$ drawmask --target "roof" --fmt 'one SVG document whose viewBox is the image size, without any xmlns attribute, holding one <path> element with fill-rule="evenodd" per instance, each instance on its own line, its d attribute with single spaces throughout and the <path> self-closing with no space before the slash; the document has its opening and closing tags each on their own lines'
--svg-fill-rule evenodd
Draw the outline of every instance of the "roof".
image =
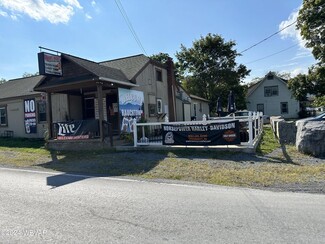
<svg viewBox="0 0 325 244">
<path fill-rule="evenodd" d="M 0 100 L 5 99 L 18 97 L 27 96 L 38 94 L 40 94 L 40 92 L 36 92 L 32 89 L 45 77 L 41 75 L 36 75 L 38 76 L 34 76 L 16 79 L 10 80 L 2 84 L 0 84 Z"/>
<path fill-rule="evenodd" d="M 278 76 L 273 72 L 269 72 L 265 75 L 266 76 L 254 84 L 252 84 L 249 88 L 248 86 L 247 97 L 251 95 L 267 78 L 269 75 L 273 75 L 274 76 L 279 80 L 286 84 L 287 86 L 287 80 L 282 78 Z"/>
<path fill-rule="evenodd" d="M 201 100 L 202 101 L 208 102 L 210 101 L 206 99 L 195 95 L 190 94 L 190 97 L 193 99 Z"/>
<path fill-rule="evenodd" d="M 98 63 L 84 59 L 66 54 L 62 54 L 63 57 L 77 64 L 86 69 L 95 75 L 99 77 L 121 81 L 125 82 L 129 82 L 130 78 L 129 80 L 124 73 L 119 69 L 102 65 Z"/>
<path fill-rule="evenodd" d="M 129 80 L 133 80 L 138 74 L 141 71 L 149 64 L 151 60 L 146 56 L 142 54 L 138 55 L 112 60 L 102 62 L 98 63 L 103 66 L 104 66 L 121 70 L 125 74 L 128 79 Z"/>
</svg>

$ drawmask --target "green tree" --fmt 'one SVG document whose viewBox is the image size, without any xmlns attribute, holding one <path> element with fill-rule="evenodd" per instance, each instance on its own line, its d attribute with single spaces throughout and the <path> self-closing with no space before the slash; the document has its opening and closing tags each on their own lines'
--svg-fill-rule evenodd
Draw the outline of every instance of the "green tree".
<svg viewBox="0 0 325 244">
<path fill-rule="evenodd" d="M 39 75 L 39 72 L 32 73 L 24 72 L 23 76 L 22 77 L 24 78 L 34 76 Z"/>
<path fill-rule="evenodd" d="M 164 53 L 160 52 L 160 53 L 149 56 L 150 59 L 151 57 L 151 59 L 162 63 L 166 63 L 168 59 L 169 57 L 170 59 L 170 55 L 168 53 Z"/>
<path fill-rule="evenodd" d="M 303 4 L 299 12 L 297 20 L 297 28 L 299 29 L 302 36 L 306 41 L 306 47 L 312 48 L 312 52 L 315 58 L 323 64 L 325 63 L 325 20 L 324 22 L 325 16 L 325 0 L 303 0 Z"/>
<path fill-rule="evenodd" d="M 324 20 L 325 18 L 325 0 L 303 0 L 303 4 L 298 16 L 297 21 L 297 28 L 299 29 L 302 36 L 306 41 L 306 47 L 311 48 L 315 59 L 319 61 L 317 65 L 313 66 L 309 69 L 308 75 L 304 75 L 300 74 L 296 77 L 289 80 L 289 87 L 292 91 L 294 95 L 297 99 L 301 101 L 305 100 L 308 94 L 313 95 L 320 97 L 325 96 L 325 24 Z"/>
<path fill-rule="evenodd" d="M 238 109 L 246 108 L 245 91 L 246 93 L 247 86 L 241 85 L 242 80 L 251 72 L 244 65 L 236 63 L 236 57 L 239 55 L 235 49 L 235 42 L 231 41 L 226 42 L 220 35 L 212 34 L 208 34 L 208 35 L 199 39 L 194 41 L 192 47 L 188 48 L 181 44 L 181 50 L 175 54 L 178 60 L 178 67 L 184 87 L 191 93 L 210 100 L 210 111 L 215 111 L 217 98 L 221 97 L 224 107 L 226 107 L 227 97 L 231 89 L 235 94 L 236 104 Z"/>
<path fill-rule="evenodd" d="M 299 101 L 304 101 L 307 99 L 307 95 L 310 94 L 313 89 L 313 85 L 311 81 L 309 79 L 308 75 L 302 74 L 298 74 L 297 76 L 293 78 L 288 81 L 288 87 L 292 92 L 293 96 Z"/>
<path fill-rule="evenodd" d="M 316 97 L 312 104 L 314 107 L 319 107 L 323 106 L 324 108 L 325 104 L 325 94 L 324 96 L 318 97 Z"/>
</svg>

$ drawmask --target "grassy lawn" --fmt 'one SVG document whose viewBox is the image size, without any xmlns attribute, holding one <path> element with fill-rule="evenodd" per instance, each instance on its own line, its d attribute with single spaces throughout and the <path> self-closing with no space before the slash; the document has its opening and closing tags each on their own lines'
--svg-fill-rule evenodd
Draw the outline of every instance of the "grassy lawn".
<svg viewBox="0 0 325 244">
<path fill-rule="evenodd" d="M 294 146 L 285 146 L 286 151 L 278 150 L 271 157 L 267 154 L 281 147 L 275 138 L 270 127 L 265 127 L 263 138 L 258 148 L 256 155 L 252 155 L 240 153 L 184 150 L 172 151 L 151 151 L 123 152 L 108 151 L 74 152 L 57 152 L 45 150 L 43 141 L 35 140 L 11 139 L 0 139 L 0 164 L 22 167 L 28 167 L 45 168 L 57 171 L 112 176 L 132 176 L 150 179 L 168 179 L 199 182 L 233 186 L 271 186 L 275 184 L 319 182 L 325 182 L 325 159 L 319 159 L 317 163 L 309 163 L 311 157 L 298 153 Z M 305 157 L 305 161 L 300 159 Z M 301 160 L 296 161 L 297 157 Z"/>
</svg>

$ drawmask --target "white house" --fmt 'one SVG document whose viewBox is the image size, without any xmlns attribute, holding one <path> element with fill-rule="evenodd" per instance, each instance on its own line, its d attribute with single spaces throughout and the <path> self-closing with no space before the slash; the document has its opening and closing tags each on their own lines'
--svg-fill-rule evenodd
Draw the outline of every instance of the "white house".
<svg viewBox="0 0 325 244">
<path fill-rule="evenodd" d="M 195 95 L 189 94 L 184 88 L 179 85 L 177 85 L 176 94 L 176 120 L 179 121 L 201 120 L 203 119 L 203 115 L 204 115 L 208 116 L 210 112 L 209 109 L 209 100 L 203 98 Z"/>
<path fill-rule="evenodd" d="M 286 80 L 279 77 L 272 72 L 269 72 L 266 76 L 255 84 L 249 87 L 247 95 L 247 109 L 251 111 L 260 111 L 267 115 L 272 116 L 281 116 L 284 118 L 297 118 L 300 110 L 299 102 L 293 97 L 292 93 L 289 89 Z"/>
</svg>

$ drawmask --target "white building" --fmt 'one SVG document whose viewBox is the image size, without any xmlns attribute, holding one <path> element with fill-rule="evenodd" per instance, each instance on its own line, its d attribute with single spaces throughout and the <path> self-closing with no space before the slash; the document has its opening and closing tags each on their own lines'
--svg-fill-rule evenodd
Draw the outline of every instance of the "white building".
<svg viewBox="0 0 325 244">
<path fill-rule="evenodd" d="M 279 77 L 270 71 L 266 76 L 255 84 L 249 87 L 247 95 L 247 109 L 251 111 L 259 111 L 263 112 L 263 114 L 271 116 L 281 116 L 284 118 L 298 118 L 298 113 L 300 110 L 299 102 L 293 97 L 292 93 L 289 89 L 286 80 Z"/>
</svg>

